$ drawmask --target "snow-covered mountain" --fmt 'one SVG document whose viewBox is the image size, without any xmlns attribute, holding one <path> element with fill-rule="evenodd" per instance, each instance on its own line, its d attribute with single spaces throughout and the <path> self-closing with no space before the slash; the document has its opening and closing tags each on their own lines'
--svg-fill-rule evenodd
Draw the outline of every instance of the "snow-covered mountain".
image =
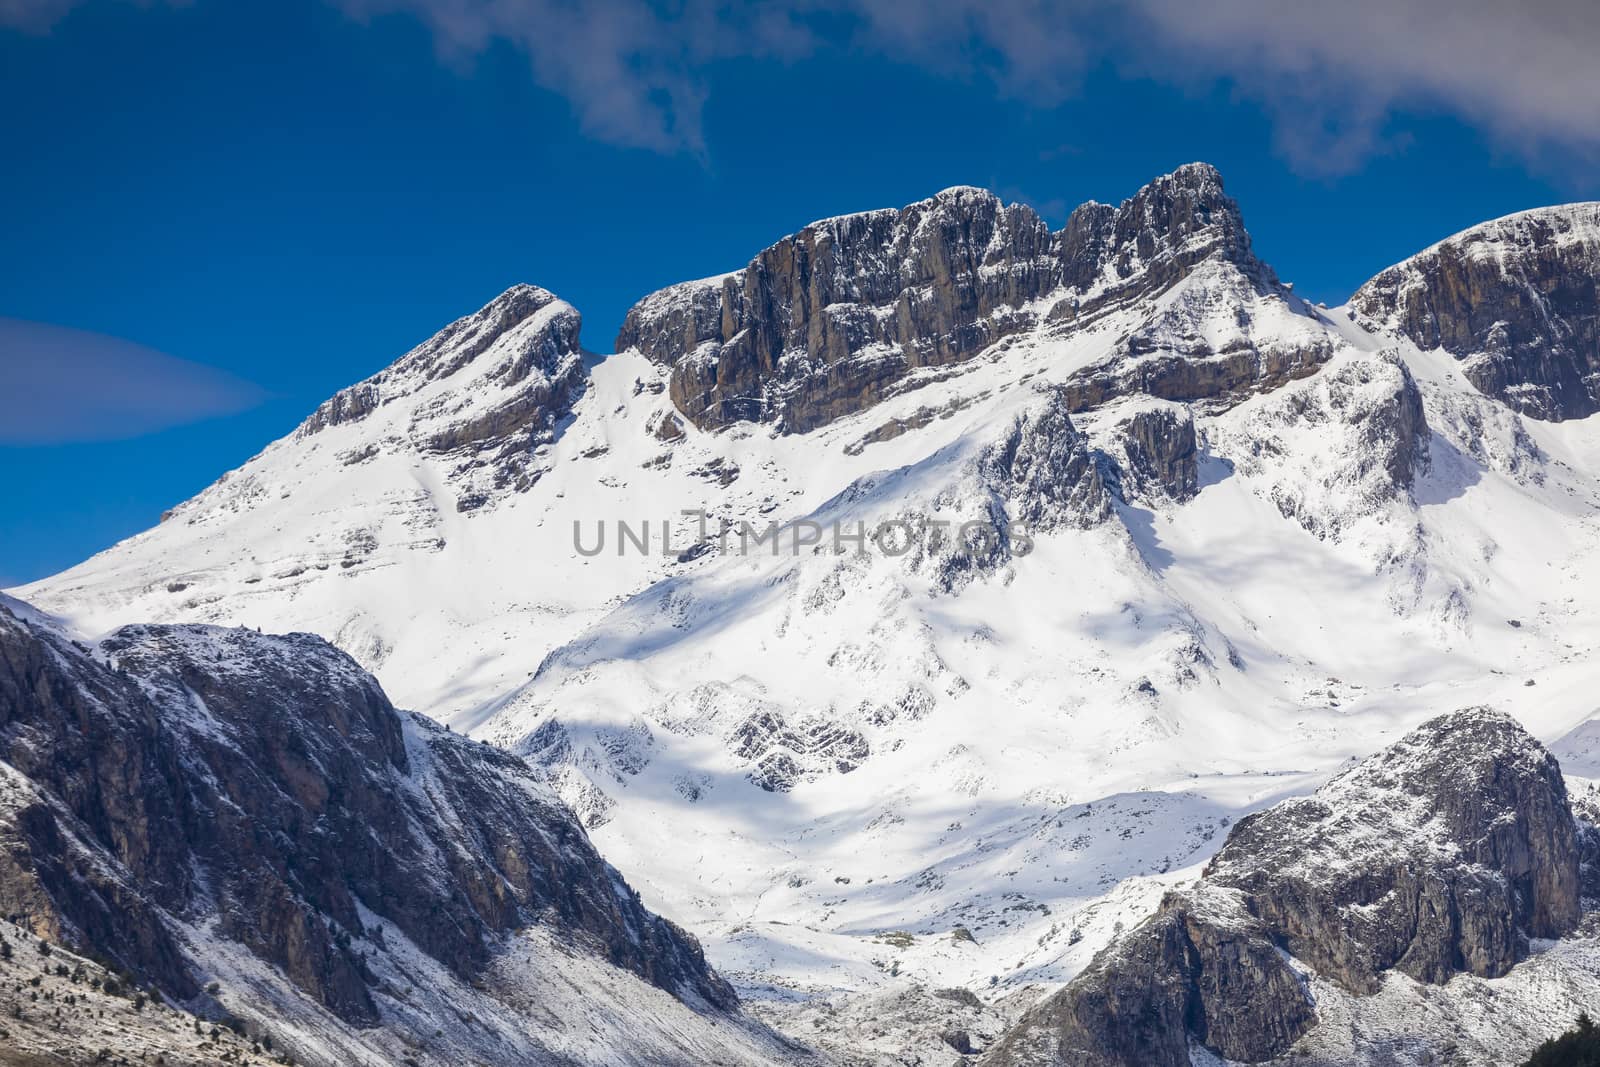
<svg viewBox="0 0 1600 1067">
<path fill-rule="evenodd" d="M 1241 214 L 1213 169 L 1196 163 L 1157 180 L 1119 206 L 1084 205 L 1060 232 L 979 190 L 953 189 L 906 208 L 824 220 L 774 244 L 734 273 L 649 295 L 630 312 L 615 355 L 583 359 L 576 312 L 543 290 L 519 286 L 323 406 L 300 428 L 142 534 L 17 594 L 94 635 L 132 621 L 203 622 L 322 633 L 374 672 L 399 702 L 534 759 L 649 905 L 693 930 L 716 966 L 775 1019 L 797 1019 L 821 997 L 899 997 L 919 988 L 963 987 L 989 1004 L 1067 979 L 1209 858 L 1241 816 L 1316 784 L 1430 717 L 1470 704 L 1499 707 L 1545 741 L 1590 736 L 1600 609 L 1600 425 L 1584 405 L 1597 357 L 1593 204 L 1548 209 L 1471 230 L 1375 277 L 1345 309 L 1308 305 L 1254 256 Z"/>
</svg>

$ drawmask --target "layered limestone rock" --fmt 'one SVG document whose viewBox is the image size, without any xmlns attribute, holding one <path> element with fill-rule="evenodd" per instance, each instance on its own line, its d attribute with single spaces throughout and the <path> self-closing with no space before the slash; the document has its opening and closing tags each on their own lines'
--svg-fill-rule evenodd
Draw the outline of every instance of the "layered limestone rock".
<svg viewBox="0 0 1600 1067">
<path fill-rule="evenodd" d="M 1201 403 L 1212 409 L 1224 409 L 1253 395 L 1311 375 L 1336 354 L 1338 345 L 1310 308 L 1279 286 L 1262 280 L 1265 267 L 1214 256 L 1176 280 L 1160 302 L 1143 309 L 1143 322 L 1112 346 L 1105 356 L 1070 376 L 1066 386 L 1073 411 L 1089 410 L 1122 397 L 1141 394 L 1170 401 Z"/>
<path fill-rule="evenodd" d="M 1583 418 L 1600 409 L 1600 203 L 1583 203 L 1523 212 L 1468 229 L 1379 274 L 1353 294 L 1351 307 L 1376 325 L 1402 333 L 1424 349 L 1442 348 L 1461 360 L 1463 372 L 1485 394 L 1500 399 L 1524 415 L 1551 420 Z"/>
<path fill-rule="evenodd" d="M 1508 717 L 1480 707 L 1432 719 L 1390 748 L 1330 781 L 1313 796 L 1291 800 L 1241 820 L 1195 886 L 1169 894 L 1156 915 L 1107 948 L 1081 976 L 1029 1012 L 983 1062 L 993 1065 L 1071 1064 L 1075 1067 L 1188 1067 L 1191 1040 L 1230 1060 L 1254 1062 L 1285 1054 L 1317 1022 L 1316 1007 L 1299 969 L 1307 969 L 1356 995 L 1370 994 L 1391 969 L 1435 985 L 1461 973 L 1501 977 L 1528 954 L 1530 939 L 1559 937 L 1574 929 L 1580 914 L 1580 837 L 1557 760 Z"/>
<path fill-rule="evenodd" d="M 551 440 L 587 381 L 579 339 L 582 318 L 575 309 L 540 287 L 518 284 L 475 313 L 459 319 L 373 377 L 340 391 L 320 406 L 296 431 L 296 439 L 310 438 L 337 427 L 363 423 L 358 446 L 348 453 L 348 462 L 360 463 L 378 449 L 409 449 L 455 461 L 453 479 L 465 487 L 462 511 L 479 506 L 497 490 L 524 488 L 539 476 L 532 457 L 535 449 Z"/>
<path fill-rule="evenodd" d="M 670 394 L 678 409 L 700 428 L 715 429 L 743 421 L 772 423 L 786 432 L 806 432 L 913 386 L 918 372 L 965 362 L 1006 337 L 1039 328 L 1062 333 L 1170 289 L 1203 263 L 1224 263 L 1246 293 L 1285 296 L 1269 268 L 1254 258 L 1239 212 L 1213 167 L 1193 163 L 1153 182 L 1118 207 L 1092 203 L 1080 207 L 1056 234 L 1026 205 L 1005 205 L 987 191 L 958 187 L 899 210 L 882 210 L 819 221 L 763 251 L 743 271 L 665 289 L 643 299 L 628 313 L 616 345 L 672 367 Z M 1180 365 L 1145 368 L 1137 341 L 1081 390 L 1083 399 L 1147 388 L 1170 399 L 1196 399 L 1236 392 L 1263 378 L 1294 376 L 1328 357 L 1321 348 L 1264 354 L 1253 349 L 1204 354 L 1211 365 L 1189 372 Z M 1176 353 L 1181 365 L 1198 351 Z"/>
<path fill-rule="evenodd" d="M 193 998 L 208 979 L 207 956 L 197 955 L 196 930 L 273 966 L 301 993 L 349 1024 L 370 1025 L 380 1020 L 373 960 L 408 943 L 466 984 L 484 975 L 510 932 L 535 925 L 550 929 L 576 952 L 624 969 L 694 1005 L 731 1009 L 734 993 L 708 966 L 695 940 L 649 911 L 595 851 L 573 817 L 520 758 L 451 734 L 421 717 L 396 712 L 371 676 L 320 638 L 193 626 L 133 626 L 107 637 L 94 655 L 0 607 L 0 756 L 19 780 L 0 819 L 0 907 L 43 935 L 93 953 L 175 998 Z"/>
</svg>

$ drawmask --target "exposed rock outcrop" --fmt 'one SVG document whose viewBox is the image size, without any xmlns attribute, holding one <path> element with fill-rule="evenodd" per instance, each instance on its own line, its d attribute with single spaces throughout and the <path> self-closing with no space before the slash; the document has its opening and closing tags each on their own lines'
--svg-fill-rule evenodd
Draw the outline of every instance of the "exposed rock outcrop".
<svg viewBox="0 0 1600 1067">
<path fill-rule="evenodd" d="M 1315 377 L 1262 399 L 1225 443 L 1240 472 L 1253 477 L 1271 477 L 1261 490 L 1286 515 L 1320 538 L 1337 539 L 1364 520 L 1408 501 L 1419 476 L 1429 468 L 1431 435 L 1418 385 L 1402 360 L 1393 351 L 1343 360 Z"/>
<path fill-rule="evenodd" d="M 1065 385 L 1072 411 L 1088 410 L 1123 396 L 1142 394 L 1171 401 L 1204 404 L 1211 409 L 1226 408 L 1250 396 L 1314 374 L 1338 350 L 1335 340 L 1316 322 L 1312 311 L 1281 288 L 1264 282 L 1258 271 L 1218 256 L 1199 264 L 1178 280 L 1159 304 L 1149 307 L 1145 321 L 1112 346 L 1105 357 L 1072 374 Z"/>
<path fill-rule="evenodd" d="M 665 289 L 643 299 L 629 312 L 616 343 L 672 368 L 670 394 L 679 411 L 701 428 L 717 429 L 739 421 L 771 422 L 786 432 L 804 432 L 866 407 L 906 387 L 915 371 L 961 363 L 1006 337 L 1039 327 L 1064 332 L 1178 284 L 1203 262 L 1226 262 L 1248 292 L 1282 293 L 1271 271 L 1254 257 L 1236 204 L 1212 167 L 1193 163 L 1153 182 L 1119 206 L 1086 203 L 1055 233 L 1026 205 L 1004 205 L 986 190 L 958 187 L 899 210 L 882 210 L 818 221 L 762 252 L 743 271 Z M 1192 353 L 1178 353 L 1178 364 L 1134 372 L 1121 361 L 1082 391 L 1084 397 L 1131 391 L 1148 378 L 1158 395 L 1185 400 L 1234 392 L 1262 376 L 1287 374 L 1328 357 L 1320 350 L 1269 358 L 1241 351 L 1191 374 L 1180 367 Z"/>
<path fill-rule="evenodd" d="M 231 944 L 276 968 L 300 992 L 345 1022 L 367 1026 L 380 1020 L 371 961 L 396 933 L 465 983 L 488 969 L 508 933 L 526 926 L 544 926 L 579 952 L 630 972 L 692 1004 L 727 1009 L 736 1003 L 731 989 L 709 969 L 695 940 L 649 911 L 595 851 L 569 812 L 521 759 L 394 710 L 374 680 L 342 653 L 310 634 L 279 636 L 195 626 L 133 626 L 107 637 L 95 655 L 0 608 L 0 756 L 26 784 L 0 819 L 0 906 L 39 933 L 95 953 L 176 998 L 192 998 L 206 981 L 209 962 L 193 952 L 193 930 Z"/>
<path fill-rule="evenodd" d="M 907 549 L 900 559 L 908 570 L 928 576 L 939 591 L 954 592 L 976 579 L 994 574 L 1015 559 L 1032 551 L 1034 534 L 1061 528 L 1090 528 L 1112 517 L 1112 497 L 1100 462 L 1067 411 L 1065 393 L 1052 388 L 1004 427 L 1000 434 L 960 468 L 959 477 L 939 490 L 925 507 L 905 509 L 888 519 L 888 525 L 904 530 Z"/>
<path fill-rule="evenodd" d="M 1523 212 L 1470 228 L 1377 275 L 1354 294 L 1350 306 L 1379 326 L 1400 332 L 1424 349 L 1443 348 L 1462 361 L 1462 371 L 1483 393 L 1501 400 L 1525 415 L 1550 420 L 1583 418 L 1600 410 L 1600 203 L 1582 203 Z"/>
<path fill-rule="evenodd" d="M 1486 709 L 1470 709 L 1430 720 L 1390 748 L 1333 779 L 1313 796 L 1291 800 L 1239 821 L 1197 885 L 1169 894 L 1156 915 L 1107 948 L 1071 985 L 1031 1010 L 984 1061 L 991 1065 L 1071 1064 L 1080 1067 L 1187 1067 L 1191 1039 L 1230 1060 L 1255 1062 L 1286 1053 L 1317 1021 L 1316 1007 L 1297 969 L 1306 968 L 1357 995 L 1370 993 L 1390 969 L 1426 983 L 1442 984 L 1456 974 L 1501 977 L 1528 954 L 1530 938 L 1557 938 L 1574 928 L 1580 912 L 1580 839 L 1557 761 L 1510 718 Z"/>
<path fill-rule="evenodd" d="M 1182 405 L 1154 402 L 1141 406 L 1116 424 L 1117 454 L 1111 457 L 1123 499 L 1187 501 L 1197 493 L 1199 480 L 1199 449 L 1193 414 Z"/>
<path fill-rule="evenodd" d="M 459 319 L 373 377 L 340 391 L 320 406 L 295 432 L 302 439 L 351 423 L 368 423 L 387 409 L 394 417 L 362 435 L 366 449 L 405 447 L 458 461 L 454 478 L 469 488 L 462 495 L 466 511 L 481 505 L 497 490 L 524 488 L 539 476 L 532 463 L 534 448 L 553 439 L 557 427 L 583 389 L 587 379 L 579 340 L 581 315 L 546 289 L 518 284 L 475 313 Z"/>
<path fill-rule="evenodd" d="M 1015 421 L 994 445 L 985 450 L 977 463 L 982 484 L 1004 501 L 1005 517 L 1010 522 L 1025 523 L 1032 530 L 1046 530 L 1062 526 L 1090 527 L 1110 517 L 1110 497 L 1084 435 L 1073 425 L 1064 392 L 1052 389 L 1041 403 Z"/>
</svg>

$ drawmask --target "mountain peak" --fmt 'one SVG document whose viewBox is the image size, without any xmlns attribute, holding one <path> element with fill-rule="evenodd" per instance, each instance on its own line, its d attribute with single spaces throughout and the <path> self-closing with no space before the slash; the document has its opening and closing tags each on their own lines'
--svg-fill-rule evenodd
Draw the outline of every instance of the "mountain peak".
<svg viewBox="0 0 1600 1067">
<path fill-rule="evenodd" d="M 363 462 L 381 450 L 401 450 L 460 459 L 454 468 L 462 485 L 461 510 L 479 506 L 500 490 L 530 485 L 533 448 L 552 438 L 556 422 L 568 411 L 587 381 L 580 344 L 581 317 L 576 309 L 541 287 L 518 283 L 476 312 L 458 319 L 378 373 L 333 395 L 302 423 L 293 436 L 303 440 L 358 423 L 365 427 L 345 443 L 347 462 Z"/>
<path fill-rule="evenodd" d="M 1160 177 L 1156 181 L 1170 181 L 1196 188 L 1214 186 L 1219 193 L 1223 189 L 1223 179 L 1221 173 L 1214 165 L 1204 161 L 1194 161 L 1179 166 L 1167 175 Z"/>
<path fill-rule="evenodd" d="M 524 385 L 542 394 L 558 379 L 568 390 L 582 379 L 579 336 L 581 317 L 576 309 L 540 286 L 516 284 L 474 313 L 456 320 L 377 374 L 339 392 L 323 404 L 300 427 L 298 435 L 309 436 L 336 425 L 363 420 L 384 406 L 425 393 L 455 392 L 469 386 L 481 393 L 508 392 Z"/>
<path fill-rule="evenodd" d="M 1587 417 L 1600 409 L 1600 203 L 1588 202 L 1528 210 L 1470 227 L 1381 272 L 1353 294 L 1349 305 L 1378 328 L 1403 335 L 1424 349 L 1443 349 L 1460 361 L 1463 373 L 1480 391 L 1531 417 L 1555 421 Z"/>
<path fill-rule="evenodd" d="M 999 197 L 989 189 L 982 187 L 970 185 L 954 185 L 941 190 L 934 195 L 933 200 L 938 201 L 960 201 L 965 200 L 988 201 L 999 203 Z"/>
<path fill-rule="evenodd" d="M 886 398 L 914 371 L 966 362 L 999 340 L 1049 323 L 1068 323 L 1113 301 L 1136 300 L 1170 288 L 1203 260 L 1219 256 L 1235 263 L 1259 286 L 1276 285 L 1270 270 L 1255 260 L 1236 203 L 1225 194 L 1219 173 L 1208 164 L 1193 162 L 1153 181 L 1117 207 L 1086 203 L 1057 234 L 1026 204 L 1005 205 L 990 190 L 958 185 L 902 208 L 840 216 L 813 223 L 760 252 L 744 270 L 707 281 L 675 286 L 645 297 L 630 310 L 617 340 L 617 350 L 636 349 L 653 361 L 672 366 L 672 398 L 679 411 L 703 429 L 716 429 L 742 421 L 774 423 L 783 432 L 807 432 Z"/>
</svg>

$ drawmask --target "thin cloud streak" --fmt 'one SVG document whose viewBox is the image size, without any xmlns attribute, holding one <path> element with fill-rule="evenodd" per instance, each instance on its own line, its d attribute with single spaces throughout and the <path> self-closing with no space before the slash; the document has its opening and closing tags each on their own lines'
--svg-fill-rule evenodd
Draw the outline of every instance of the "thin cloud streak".
<svg viewBox="0 0 1600 1067">
<path fill-rule="evenodd" d="M 254 407 L 268 397 L 262 388 L 219 369 L 177 358 L 122 339 L 54 325 L 0 317 L 0 445 L 38 445 L 125 439 L 209 418 L 235 414 Z"/>
</svg>

